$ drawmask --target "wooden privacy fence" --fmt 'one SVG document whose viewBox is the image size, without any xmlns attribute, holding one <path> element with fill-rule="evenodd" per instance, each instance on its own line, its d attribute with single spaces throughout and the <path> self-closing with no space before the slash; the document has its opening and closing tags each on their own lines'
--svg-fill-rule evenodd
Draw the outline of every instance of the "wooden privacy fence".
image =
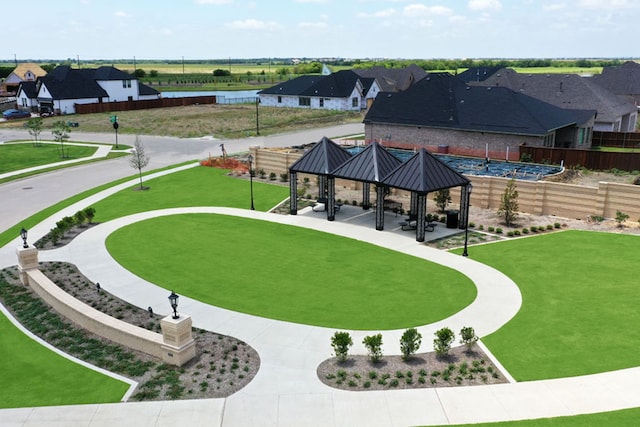
<svg viewBox="0 0 640 427">
<path fill-rule="evenodd" d="M 592 144 L 595 147 L 601 146 L 627 148 L 640 148 L 640 133 L 636 132 L 609 132 L 593 131 Z"/>
<path fill-rule="evenodd" d="M 610 170 L 615 169 L 632 172 L 633 171 L 640 171 L 640 149 L 636 152 L 605 152 L 593 150 L 566 149 L 564 148 L 551 148 L 524 146 L 520 146 L 520 155 L 527 154 L 531 157 L 532 161 L 536 163 L 564 164 L 565 167 L 583 167 L 593 170 Z"/>
<path fill-rule="evenodd" d="M 109 102 L 105 103 L 79 104 L 75 105 L 76 114 L 84 114 L 135 110 L 183 106 L 203 104 L 216 104 L 217 101 L 216 96 L 196 96 L 194 97 L 168 98 L 164 98 L 148 100 Z"/>
</svg>

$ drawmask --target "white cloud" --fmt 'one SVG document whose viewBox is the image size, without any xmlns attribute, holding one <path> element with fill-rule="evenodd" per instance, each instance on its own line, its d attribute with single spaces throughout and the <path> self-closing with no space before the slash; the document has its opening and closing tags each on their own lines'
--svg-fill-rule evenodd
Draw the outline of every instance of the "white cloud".
<svg viewBox="0 0 640 427">
<path fill-rule="evenodd" d="M 300 28 L 310 30 L 324 30 L 328 28 L 328 24 L 325 22 L 300 22 L 298 25 Z"/>
<path fill-rule="evenodd" d="M 495 11 L 501 10 L 502 6 L 501 2 L 498 0 L 470 0 L 468 3 L 468 7 L 473 10 L 497 10 Z"/>
<path fill-rule="evenodd" d="M 125 12 L 121 11 L 118 11 L 113 14 L 117 17 L 127 18 L 131 18 L 133 16 Z"/>
<path fill-rule="evenodd" d="M 453 10 L 449 8 L 442 6 L 427 6 L 423 4 L 412 4 L 406 6 L 403 11 L 404 14 L 408 16 L 419 16 L 432 15 L 447 16 L 453 14 Z"/>
<path fill-rule="evenodd" d="M 580 0 L 578 6 L 587 9 L 622 9 L 637 8 L 639 7 L 638 3 L 634 0 Z"/>
<path fill-rule="evenodd" d="M 562 10 L 566 8 L 566 4 L 564 3 L 556 3 L 552 4 L 547 4 L 543 5 L 543 10 L 546 11 L 557 11 Z"/>
<path fill-rule="evenodd" d="M 258 30 L 262 31 L 266 30 L 268 31 L 280 29 L 280 25 L 273 21 L 262 21 L 254 19 L 246 19 L 244 20 L 238 20 L 225 24 L 225 26 L 232 29 L 249 30 Z"/>
</svg>

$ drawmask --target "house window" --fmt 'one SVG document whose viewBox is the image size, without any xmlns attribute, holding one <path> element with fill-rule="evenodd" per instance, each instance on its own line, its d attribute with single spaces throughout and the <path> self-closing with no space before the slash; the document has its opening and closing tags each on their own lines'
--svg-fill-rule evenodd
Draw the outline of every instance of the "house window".
<svg viewBox="0 0 640 427">
<path fill-rule="evenodd" d="M 123 80 L 123 88 L 131 88 L 131 80 Z"/>
<path fill-rule="evenodd" d="M 554 146 L 555 134 L 553 133 L 549 133 L 551 134 L 547 134 L 544 139 L 544 147 L 552 147 Z"/>
<path fill-rule="evenodd" d="M 324 98 L 320 98 L 319 101 L 319 105 L 321 108 L 324 107 Z"/>
<path fill-rule="evenodd" d="M 359 99 L 357 97 L 353 97 L 352 100 L 352 107 L 358 107 L 359 105 Z"/>
<path fill-rule="evenodd" d="M 585 129 L 583 128 L 579 128 L 578 135 L 578 145 L 582 145 L 584 144 L 585 136 Z"/>
<path fill-rule="evenodd" d="M 299 97 L 299 106 L 309 106 L 311 105 L 311 101 L 310 97 Z"/>
<path fill-rule="evenodd" d="M 279 96 L 277 98 L 277 103 L 282 103 L 282 98 L 283 97 Z"/>
</svg>

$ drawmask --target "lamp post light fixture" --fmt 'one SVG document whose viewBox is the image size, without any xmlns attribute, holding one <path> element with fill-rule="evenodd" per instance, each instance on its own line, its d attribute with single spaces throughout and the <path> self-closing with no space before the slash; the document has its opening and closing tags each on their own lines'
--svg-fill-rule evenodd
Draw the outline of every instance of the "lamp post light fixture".
<svg viewBox="0 0 640 427">
<path fill-rule="evenodd" d="M 23 248 L 28 248 L 29 246 L 27 242 L 27 230 L 24 228 L 22 228 L 20 232 L 20 235 L 23 241 Z"/>
<path fill-rule="evenodd" d="M 172 318 L 174 319 L 178 319 L 180 317 L 177 313 L 178 301 L 179 297 L 173 290 L 168 298 L 170 302 L 170 304 L 173 310 L 173 314 Z"/>
<path fill-rule="evenodd" d="M 255 210 L 254 204 L 253 189 L 253 168 L 252 166 L 254 158 L 250 153 L 247 158 L 247 159 L 249 163 L 250 185 L 250 190 L 251 206 L 251 210 Z"/>
<path fill-rule="evenodd" d="M 468 234 L 469 218 L 470 202 L 470 198 L 472 191 L 473 186 L 470 182 L 467 187 L 466 215 L 465 234 L 464 249 L 462 255 L 462 256 L 467 257 L 468 255 L 467 244 L 468 246 Z"/>
</svg>

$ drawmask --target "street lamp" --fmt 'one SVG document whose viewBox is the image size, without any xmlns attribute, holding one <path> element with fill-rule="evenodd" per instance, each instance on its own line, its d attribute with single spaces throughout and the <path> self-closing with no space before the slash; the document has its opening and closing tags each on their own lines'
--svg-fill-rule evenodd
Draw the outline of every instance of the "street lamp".
<svg viewBox="0 0 640 427">
<path fill-rule="evenodd" d="M 24 228 L 22 228 L 20 232 L 20 235 L 23 241 L 23 248 L 28 248 L 29 246 L 27 242 L 27 230 Z"/>
<path fill-rule="evenodd" d="M 179 296 L 172 291 L 170 296 L 168 297 L 169 301 L 174 313 L 172 317 L 173 319 L 177 319 L 180 317 L 177 313 L 178 302 Z"/>
<path fill-rule="evenodd" d="M 467 190 L 466 213 L 465 236 L 464 249 L 462 255 L 462 256 L 467 257 L 468 255 L 467 247 L 468 243 L 468 232 L 469 218 L 470 198 L 472 191 L 473 186 L 470 182 L 467 186 Z"/>
<path fill-rule="evenodd" d="M 254 158 L 250 153 L 247 158 L 249 164 L 250 184 L 251 210 L 255 210 L 254 204 L 253 189 L 253 169 L 252 165 Z"/>
</svg>

